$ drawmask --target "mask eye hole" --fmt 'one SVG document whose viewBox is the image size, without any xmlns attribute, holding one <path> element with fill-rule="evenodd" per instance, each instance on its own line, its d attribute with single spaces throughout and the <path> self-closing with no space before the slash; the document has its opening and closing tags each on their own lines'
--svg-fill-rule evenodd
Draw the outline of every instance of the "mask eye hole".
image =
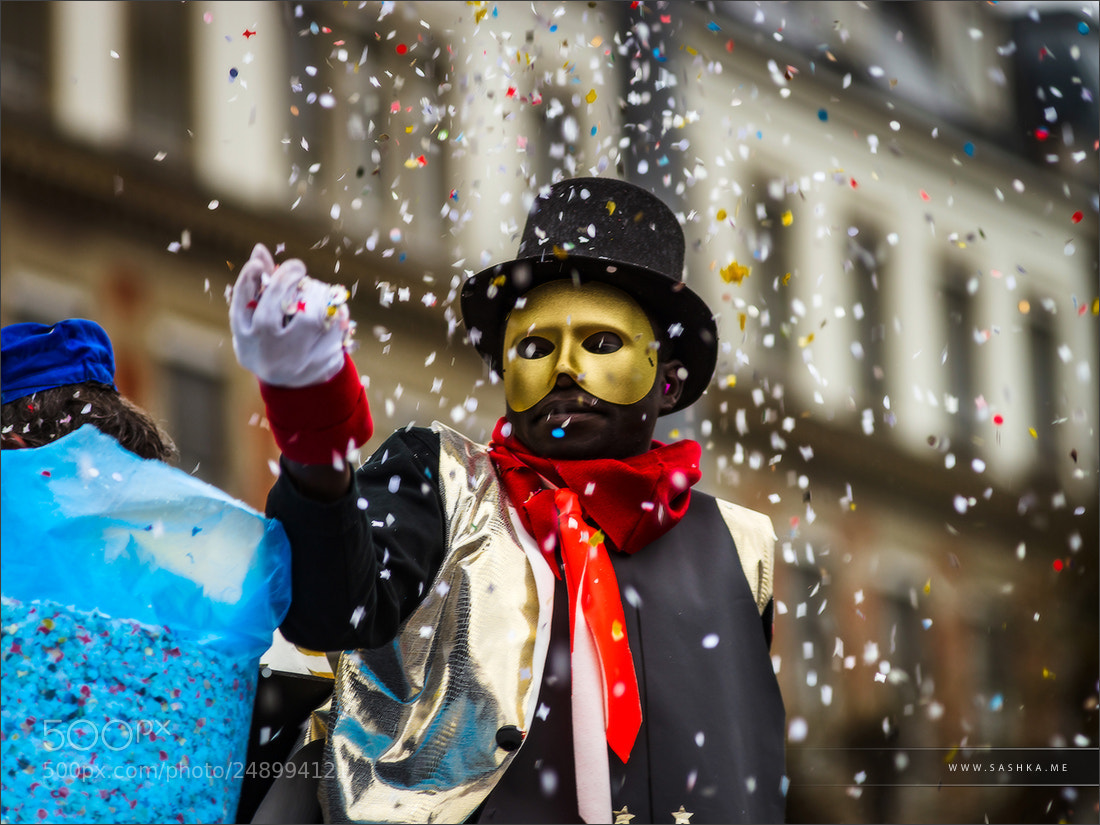
<svg viewBox="0 0 1100 825">
<path fill-rule="evenodd" d="M 554 345 L 548 340 L 539 336 L 529 336 L 520 341 L 516 348 L 516 351 L 519 357 L 524 359 L 531 360 L 539 359 L 548 356 L 554 349 Z"/>
<path fill-rule="evenodd" d="M 587 351 L 596 354 L 610 354 L 615 352 L 622 348 L 623 342 L 620 336 L 612 332 L 605 331 L 595 333 L 587 338 L 583 343 L 583 348 Z"/>
</svg>

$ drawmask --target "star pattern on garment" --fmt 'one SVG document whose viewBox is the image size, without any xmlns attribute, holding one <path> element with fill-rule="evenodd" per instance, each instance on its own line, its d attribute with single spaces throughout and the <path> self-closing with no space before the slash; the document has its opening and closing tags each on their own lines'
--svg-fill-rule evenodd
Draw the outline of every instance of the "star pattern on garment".
<svg viewBox="0 0 1100 825">
<path fill-rule="evenodd" d="M 690 825 L 690 819 L 693 815 L 693 812 L 687 812 L 682 804 L 678 811 L 672 813 L 675 825 Z"/>
<path fill-rule="evenodd" d="M 631 820 L 636 816 L 628 812 L 628 807 L 624 805 L 623 809 L 619 811 L 613 811 L 615 817 L 614 821 L 614 825 L 630 825 Z"/>
</svg>

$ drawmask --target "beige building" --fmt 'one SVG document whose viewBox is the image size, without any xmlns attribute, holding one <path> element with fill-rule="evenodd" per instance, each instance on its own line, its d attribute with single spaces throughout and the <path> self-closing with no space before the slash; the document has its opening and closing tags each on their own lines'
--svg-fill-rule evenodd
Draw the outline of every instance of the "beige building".
<svg viewBox="0 0 1100 825">
<path fill-rule="evenodd" d="M 722 347 L 717 375 L 700 403 L 660 425 L 657 438 L 694 437 L 705 446 L 705 489 L 771 514 L 778 533 L 775 665 L 789 712 L 789 816 L 793 822 L 1095 821 L 1097 787 L 937 786 L 916 781 L 922 749 L 994 747 L 1097 748 L 1098 520 L 1097 3 L 226 2 L 3 2 L 0 26 L 0 281 L 2 322 L 84 316 L 103 322 L 117 345 L 120 389 L 164 420 L 183 448 L 182 466 L 261 509 L 277 458 L 254 380 L 236 365 L 228 333 L 226 292 L 256 241 L 307 262 L 313 275 L 353 287 L 360 373 L 367 377 L 378 442 L 393 428 L 437 419 L 485 439 L 503 408 L 503 394 L 464 342 L 456 297 L 466 275 L 513 255 L 533 192 L 560 176 L 617 175 L 654 187 L 681 214 L 689 247 L 688 281 L 719 313 Z"/>
</svg>

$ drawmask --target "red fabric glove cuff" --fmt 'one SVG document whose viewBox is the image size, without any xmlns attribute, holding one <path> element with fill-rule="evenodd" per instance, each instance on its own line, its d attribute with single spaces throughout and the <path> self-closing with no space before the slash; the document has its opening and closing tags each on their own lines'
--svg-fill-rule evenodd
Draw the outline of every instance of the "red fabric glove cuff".
<svg viewBox="0 0 1100 825">
<path fill-rule="evenodd" d="M 345 456 L 352 441 L 356 447 L 364 445 L 372 435 L 373 429 L 366 393 L 360 382 L 358 372 L 350 356 L 345 353 L 344 367 L 330 381 L 301 388 L 278 387 L 260 382 L 260 392 L 265 404 L 267 416 L 277 445 L 287 458 L 305 464 L 331 464 L 335 455 Z"/>
</svg>

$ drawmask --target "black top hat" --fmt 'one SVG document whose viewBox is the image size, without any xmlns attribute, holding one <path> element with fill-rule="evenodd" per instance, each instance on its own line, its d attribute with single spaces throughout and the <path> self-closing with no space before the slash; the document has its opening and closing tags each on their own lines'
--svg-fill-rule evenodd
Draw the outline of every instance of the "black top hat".
<svg viewBox="0 0 1100 825">
<path fill-rule="evenodd" d="M 536 286 L 557 279 L 573 279 L 580 283 L 596 280 L 618 288 L 635 299 L 649 315 L 657 333 L 668 347 L 668 357 L 681 360 L 688 372 L 683 392 L 673 412 L 688 406 L 704 392 L 713 374 L 717 357 L 717 330 L 714 318 L 706 303 L 682 282 L 685 243 L 683 232 L 672 210 L 654 195 L 638 186 L 610 178 L 572 178 L 551 185 L 549 194 L 537 196 L 530 211 L 516 258 L 478 272 L 464 283 L 461 295 L 462 315 L 472 343 L 495 371 L 501 372 L 504 323 L 517 298 Z"/>
</svg>

